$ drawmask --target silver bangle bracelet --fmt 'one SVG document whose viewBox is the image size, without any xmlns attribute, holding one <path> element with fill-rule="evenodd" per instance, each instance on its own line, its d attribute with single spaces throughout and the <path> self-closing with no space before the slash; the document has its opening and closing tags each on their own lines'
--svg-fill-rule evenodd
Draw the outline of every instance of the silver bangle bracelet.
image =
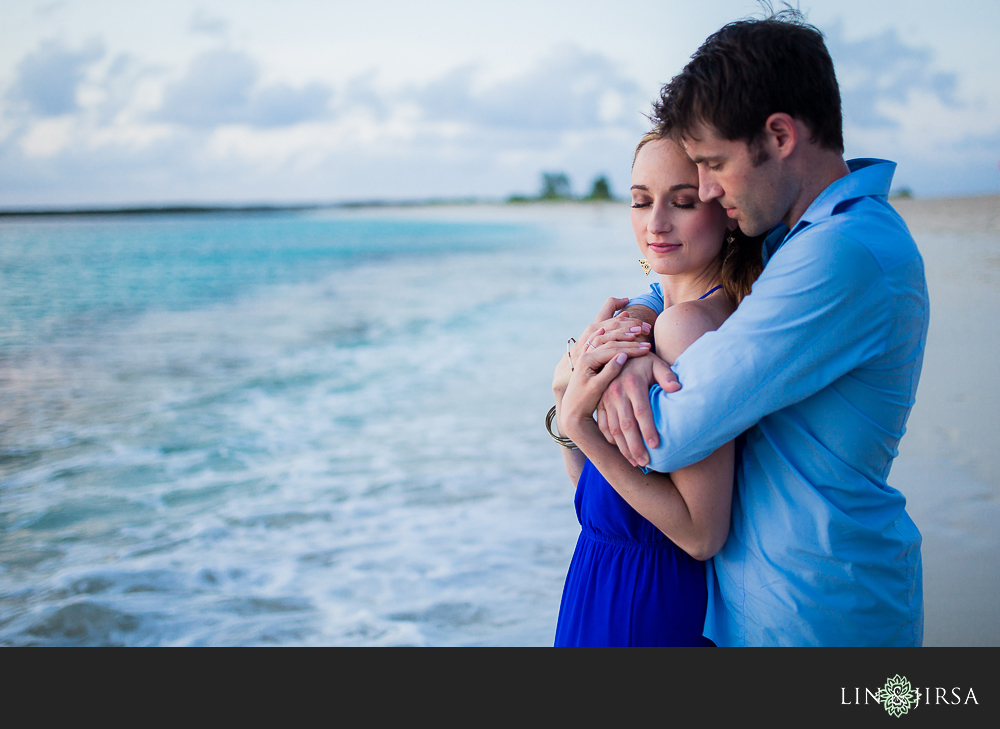
<svg viewBox="0 0 1000 729">
<path fill-rule="evenodd" d="M 577 450 L 578 446 L 570 439 L 553 433 L 551 426 L 553 420 L 556 414 L 556 408 L 554 405 L 548 412 L 545 421 L 546 429 L 553 440 L 561 446 L 567 449 L 573 450 Z"/>
</svg>

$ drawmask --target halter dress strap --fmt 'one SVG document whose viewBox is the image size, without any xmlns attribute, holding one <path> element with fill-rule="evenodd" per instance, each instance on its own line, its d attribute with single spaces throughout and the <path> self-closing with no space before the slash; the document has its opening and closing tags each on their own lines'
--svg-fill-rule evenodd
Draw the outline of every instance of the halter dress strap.
<svg viewBox="0 0 1000 729">
<path fill-rule="evenodd" d="M 700 297 L 699 296 L 699 300 L 706 298 L 713 293 L 723 287 L 719 285 L 713 288 Z"/>
</svg>

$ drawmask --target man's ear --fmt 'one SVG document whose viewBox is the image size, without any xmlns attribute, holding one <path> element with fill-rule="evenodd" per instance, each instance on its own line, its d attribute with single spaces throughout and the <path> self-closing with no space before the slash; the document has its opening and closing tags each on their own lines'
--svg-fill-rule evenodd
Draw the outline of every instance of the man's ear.
<svg viewBox="0 0 1000 729">
<path fill-rule="evenodd" d="M 793 117 L 786 113 L 781 112 L 770 115 L 767 119 L 764 126 L 765 146 L 772 155 L 781 158 L 787 158 L 794 150 L 797 144 L 800 131 L 799 125 Z"/>
</svg>

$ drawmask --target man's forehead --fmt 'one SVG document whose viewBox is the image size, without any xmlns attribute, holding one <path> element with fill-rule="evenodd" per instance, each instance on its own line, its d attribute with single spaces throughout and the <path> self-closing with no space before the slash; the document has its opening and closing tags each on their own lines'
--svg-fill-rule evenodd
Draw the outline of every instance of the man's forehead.
<svg viewBox="0 0 1000 729">
<path fill-rule="evenodd" d="M 685 131 L 680 140 L 682 145 L 686 148 L 690 146 L 716 146 L 727 141 L 717 131 L 714 127 L 705 123 L 698 123 Z"/>
<path fill-rule="evenodd" d="M 681 137 L 680 144 L 690 158 L 696 161 L 700 159 L 728 156 L 738 152 L 743 143 L 739 141 L 726 139 L 719 134 L 713 127 L 702 124 L 694 127 Z"/>
</svg>

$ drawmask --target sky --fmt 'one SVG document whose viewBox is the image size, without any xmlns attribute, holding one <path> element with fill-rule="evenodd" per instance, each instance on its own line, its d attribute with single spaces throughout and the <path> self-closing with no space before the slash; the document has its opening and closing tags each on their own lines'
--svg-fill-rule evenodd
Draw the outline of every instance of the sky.
<svg viewBox="0 0 1000 729">
<path fill-rule="evenodd" d="M 565 172 L 576 194 L 586 194 L 596 176 L 607 176 L 614 194 L 625 196 L 634 145 L 650 125 L 645 117 L 661 86 L 678 72 L 705 38 L 727 22 L 760 12 L 754 0 L 665 0 L 640 4 L 554 0 L 341 2 L 337 0 L 174 0 L 170 3 L 141 0 L 0 1 L 0 209 L 183 204 L 282 204 L 468 197 L 491 199 L 538 192 L 543 172 Z M 922 197 L 1000 193 L 1000 42 L 1000 2 L 971 0 L 948 7 L 926 0 L 802 0 L 797 5 L 826 36 L 842 89 L 847 157 L 882 157 L 898 162 L 894 185 Z"/>
</svg>

